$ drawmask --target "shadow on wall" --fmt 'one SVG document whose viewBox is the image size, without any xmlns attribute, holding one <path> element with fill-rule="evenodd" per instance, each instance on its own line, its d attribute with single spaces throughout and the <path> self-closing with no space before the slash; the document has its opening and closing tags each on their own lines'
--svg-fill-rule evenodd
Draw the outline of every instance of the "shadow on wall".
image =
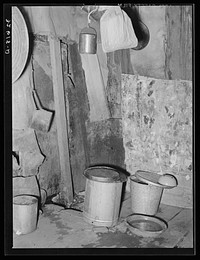
<svg viewBox="0 0 200 260">
<path fill-rule="evenodd" d="M 137 8 L 136 6 L 126 6 L 125 4 L 124 8 L 122 5 L 121 9 L 126 12 L 129 17 L 130 17 L 135 34 L 138 40 L 138 45 L 135 47 L 130 49 L 137 50 L 141 50 L 145 48 L 149 42 L 150 38 L 150 33 L 148 27 L 143 23 Z"/>
</svg>

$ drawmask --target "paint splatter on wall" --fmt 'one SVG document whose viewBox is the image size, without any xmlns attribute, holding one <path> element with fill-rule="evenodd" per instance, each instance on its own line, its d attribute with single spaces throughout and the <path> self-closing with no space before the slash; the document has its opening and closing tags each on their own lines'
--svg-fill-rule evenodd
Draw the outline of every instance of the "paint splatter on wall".
<svg viewBox="0 0 200 260">
<path fill-rule="evenodd" d="M 170 172 L 178 175 L 182 174 L 186 176 L 191 176 L 192 170 L 192 82 L 180 80 L 163 80 L 134 75 L 122 74 L 122 110 L 123 140 L 125 152 L 125 160 L 126 168 L 132 175 L 139 169 L 156 171 L 157 172 Z"/>
</svg>

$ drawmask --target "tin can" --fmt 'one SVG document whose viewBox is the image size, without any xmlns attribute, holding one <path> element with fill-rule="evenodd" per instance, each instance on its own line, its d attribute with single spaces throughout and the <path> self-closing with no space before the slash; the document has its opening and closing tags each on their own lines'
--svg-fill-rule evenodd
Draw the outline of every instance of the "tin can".
<svg viewBox="0 0 200 260">
<path fill-rule="evenodd" d="M 97 35 L 95 29 L 91 27 L 84 27 L 80 33 L 79 38 L 79 53 L 84 54 L 96 54 L 97 48 Z"/>
</svg>

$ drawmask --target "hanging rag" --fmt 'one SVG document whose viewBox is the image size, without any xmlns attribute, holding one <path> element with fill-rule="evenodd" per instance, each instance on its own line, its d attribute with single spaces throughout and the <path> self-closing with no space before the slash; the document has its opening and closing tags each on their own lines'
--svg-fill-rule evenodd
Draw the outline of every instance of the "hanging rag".
<svg viewBox="0 0 200 260">
<path fill-rule="evenodd" d="M 131 20 L 127 14 L 119 7 L 121 6 L 114 6 L 111 8 L 107 9 L 103 15 L 102 16 L 100 22 L 100 29 L 102 44 L 103 51 L 107 53 L 107 52 L 111 52 L 116 50 L 132 48 L 137 46 L 138 41 L 133 28 Z"/>
</svg>

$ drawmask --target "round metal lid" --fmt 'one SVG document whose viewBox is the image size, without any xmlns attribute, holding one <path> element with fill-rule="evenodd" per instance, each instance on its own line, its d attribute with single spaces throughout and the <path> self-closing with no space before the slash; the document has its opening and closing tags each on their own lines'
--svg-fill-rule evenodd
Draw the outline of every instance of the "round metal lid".
<svg viewBox="0 0 200 260">
<path fill-rule="evenodd" d="M 87 34 L 96 35 L 97 34 L 95 29 L 92 27 L 88 26 L 88 27 L 83 28 L 80 33 L 83 34 Z"/>
<path fill-rule="evenodd" d="M 170 189 L 174 187 L 175 186 L 170 186 L 159 183 L 159 178 L 160 180 L 161 175 L 157 174 L 158 173 L 153 172 L 138 170 L 135 174 L 135 175 L 139 180 L 149 184 L 157 186 L 163 188 Z"/>
<path fill-rule="evenodd" d="M 29 45 L 29 39 L 27 26 L 23 16 L 19 9 L 16 7 L 12 7 L 12 83 L 14 83 L 20 76 L 25 66 L 28 57 Z"/>
<path fill-rule="evenodd" d="M 126 222 L 130 231 L 135 234 L 140 236 L 147 237 L 153 237 L 157 236 L 167 229 L 168 226 L 166 222 L 158 217 L 145 215 L 141 214 L 132 214 L 126 218 Z"/>
<path fill-rule="evenodd" d="M 92 180 L 100 182 L 107 182 L 105 183 L 112 182 L 122 182 L 126 181 L 127 178 L 125 174 L 121 173 L 110 167 L 103 166 L 99 166 L 97 167 L 93 167 L 87 168 L 84 172 L 85 177 Z"/>
</svg>

